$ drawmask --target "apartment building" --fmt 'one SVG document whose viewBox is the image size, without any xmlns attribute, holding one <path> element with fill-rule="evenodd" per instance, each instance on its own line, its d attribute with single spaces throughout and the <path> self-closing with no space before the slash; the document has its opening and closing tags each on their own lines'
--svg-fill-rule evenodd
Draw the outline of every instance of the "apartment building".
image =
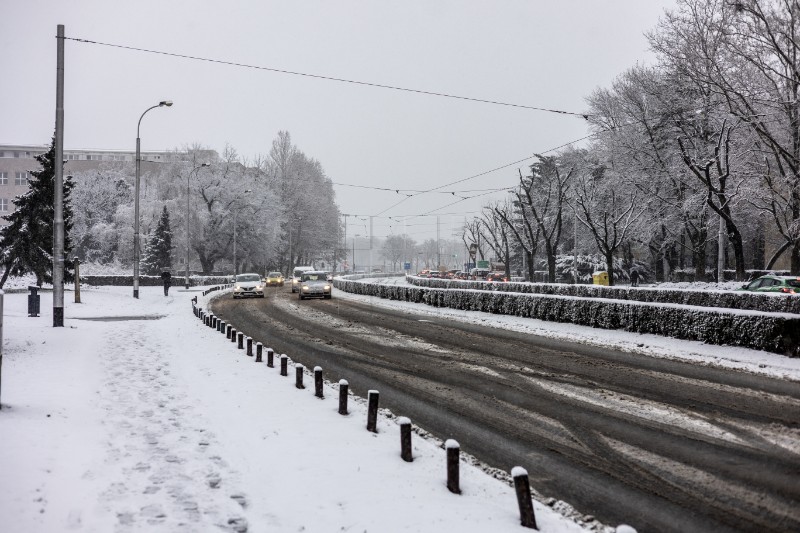
<svg viewBox="0 0 800 533">
<path fill-rule="evenodd" d="M 39 168 L 35 157 L 49 150 L 49 146 L 41 145 L 6 145 L 0 144 L 0 217 L 4 216 L 14 211 L 13 199 L 27 191 L 29 186 L 30 172 Z M 135 159 L 135 150 L 93 150 L 85 149 L 69 150 L 65 149 L 63 154 L 65 163 L 64 172 L 65 176 L 71 173 L 94 169 L 104 162 L 128 162 L 133 163 Z M 142 161 L 167 162 L 185 160 L 186 153 L 162 151 L 141 152 Z M 5 221 L 0 219 L 0 225 L 6 225 Z"/>
</svg>

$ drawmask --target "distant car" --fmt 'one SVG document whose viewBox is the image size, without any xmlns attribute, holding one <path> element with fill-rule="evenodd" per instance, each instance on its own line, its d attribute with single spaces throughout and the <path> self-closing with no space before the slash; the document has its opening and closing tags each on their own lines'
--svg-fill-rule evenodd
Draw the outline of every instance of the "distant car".
<svg viewBox="0 0 800 533">
<path fill-rule="evenodd" d="M 283 287 L 285 282 L 282 273 L 278 272 L 270 272 L 267 276 L 265 282 L 266 286 L 274 286 Z"/>
<path fill-rule="evenodd" d="M 328 271 L 325 271 L 326 277 L 328 281 L 332 281 L 333 280 L 333 276 L 332 272 Z"/>
<path fill-rule="evenodd" d="M 443 274 L 441 272 L 437 271 L 431 271 L 429 274 L 428 278 L 434 278 L 439 279 L 443 278 Z"/>
<path fill-rule="evenodd" d="M 307 271 L 302 273 L 299 289 L 299 299 L 303 300 L 307 298 L 316 297 L 327 299 L 331 298 L 332 287 L 331 283 L 327 278 L 327 273 L 322 271 Z"/>
<path fill-rule="evenodd" d="M 292 293 L 299 292 L 302 274 L 305 272 L 314 270 L 313 266 L 298 266 L 293 269 L 292 276 Z"/>
<path fill-rule="evenodd" d="M 775 292 L 787 294 L 800 294 L 800 276 L 784 276 L 766 275 L 760 277 L 753 281 L 743 286 L 737 290 L 760 292 Z"/>
<path fill-rule="evenodd" d="M 257 297 L 264 298 L 264 290 L 263 281 L 260 275 L 256 273 L 246 273 L 244 274 L 240 274 L 235 277 L 233 294 L 233 298 L 235 299 L 247 297 Z"/>
<path fill-rule="evenodd" d="M 469 279 L 473 280 L 482 281 L 486 279 L 490 272 L 488 269 L 481 269 L 475 268 L 470 270 Z"/>
<path fill-rule="evenodd" d="M 493 282 L 507 282 L 508 278 L 506 277 L 504 272 L 490 272 L 486 277 L 486 281 Z"/>
</svg>

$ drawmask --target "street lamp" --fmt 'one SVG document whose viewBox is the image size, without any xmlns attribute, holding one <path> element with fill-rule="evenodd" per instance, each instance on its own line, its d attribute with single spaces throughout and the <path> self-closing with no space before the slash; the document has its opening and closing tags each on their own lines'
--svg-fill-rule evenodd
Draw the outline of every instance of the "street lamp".
<svg viewBox="0 0 800 533">
<path fill-rule="evenodd" d="M 135 163 L 135 185 L 134 240 L 134 262 L 133 297 L 138 299 L 139 295 L 139 264 L 140 248 L 139 207 L 140 185 L 140 127 L 142 119 L 147 112 L 155 108 L 164 106 L 169 107 L 173 105 L 172 101 L 166 100 L 145 110 L 142 114 L 137 124 L 136 152 Z"/>
<path fill-rule="evenodd" d="M 353 256 L 352 263 L 352 273 L 355 274 L 356 270 L 356 254 L 355 256 L 356 247 L 355 249 L 356 238 L 361 237 L 361 234 L 355 234 L 353 237 L 353 242 L 352 247 L 353 245 L 352 258 Z"/>
<path fill-rule="evenodd" d="M 189 269 L 190 247 L 190 204 L 189 200 L 190 192 L 190 178 L 192 173 L 195 173 L 196 178 L 197 173 L 201 168 L 210 166 L 210 163 L 203 163 L 199 166 L 193 168 L 191 172 L 187 176 L 187 204 L 186 227 L 186 264 L 185 285 L 185 289 L 189 290 Z"/>
<path fill-rule="evenodd" d="M 234 203 L 235 208 L 234 213 L 234 231 L 233 250 L 234 278 L 238 272 L 238 268 L 236 256 L 237 246 L 236 248 L 237 240 L 237 223 L 238 205 L 238 201 L 241 196 L 238 196 Z M 242 194 L 247 194 L 253 191 L 248 189 L 242 192 Z"/>
</svg>

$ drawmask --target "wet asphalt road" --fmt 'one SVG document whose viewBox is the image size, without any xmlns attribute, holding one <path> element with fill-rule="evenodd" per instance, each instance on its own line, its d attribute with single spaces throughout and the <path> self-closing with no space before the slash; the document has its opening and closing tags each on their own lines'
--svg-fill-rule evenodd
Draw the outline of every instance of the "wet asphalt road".
<svg viewBox="0 0 800 533">
<path fill-rule="evenodd" d="M 300 301 L 287 288 L 271 289 L 266 299 L 234 301 L 229 296 L 214 302 L 211 311 L 258 341 L 308 367 L 322 366 L 327 380 L 347 379 L 354 394 L 365 396 L 368 389 L 380 390 L 381 404 L 439 437 L 457 439 L 463 449 L 489 465 L 508 471 L 517 464 L 528 470 L 532 485 L 545 497 L 563 500 L 609 525 L 628 523 L 642 532 L 800 531 L 800 384 L 743 373 L 564 342 L 338 299 Z"/>
</svg>

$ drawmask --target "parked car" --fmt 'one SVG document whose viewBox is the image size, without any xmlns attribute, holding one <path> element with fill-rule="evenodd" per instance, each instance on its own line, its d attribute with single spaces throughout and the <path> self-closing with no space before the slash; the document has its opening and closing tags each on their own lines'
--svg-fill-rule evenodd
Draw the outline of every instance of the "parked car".
<svg viewBox="0 0 800 533">
<path fill-rule="evenodd" d="M 233 293 L 233 298 L 235 299 L 247 297 L 257 297 L 264 298 L 264 290 L 263 281 L 260 275 L 256 273 L 243 273 L 235 276 L 235 279 Z"/>
<path fill-rule="evenodd" d="M 800 276 L 786 276 L 764 275 L 749 283 L 737 290 L 761 292 L 776 292 L 788 294 L 800 294 Z"/>
<path fill-rule="evenodd" d="M 275 286 L 284 287 L 284 278 L 281 272 L 269 272 L 265 281 L 266 286 Z"/>
<path fill-rule="evenodd" d="M 486 277 L 486 281 L 493 282 L 507 282 L 508 278 L 506 277 L 504 272 L 490 272 Z"/>
<path fill-rule="evenodd" d="M 327 273 L 322 271 L 307 271 L 302 273 L 299 289 L 299 300 L 312 297 L 320 297 L 326 299 L 330 299 L 332 290 L 331 282 L 327 278 Z"/>
<path fill-rule="evenodd" d="M 299 292 L 302 274 L 305 272 L 314 270 L 313 266 L 298 266 L 293 269 L 292 278 L 292 293 Z"/>
</svg>

